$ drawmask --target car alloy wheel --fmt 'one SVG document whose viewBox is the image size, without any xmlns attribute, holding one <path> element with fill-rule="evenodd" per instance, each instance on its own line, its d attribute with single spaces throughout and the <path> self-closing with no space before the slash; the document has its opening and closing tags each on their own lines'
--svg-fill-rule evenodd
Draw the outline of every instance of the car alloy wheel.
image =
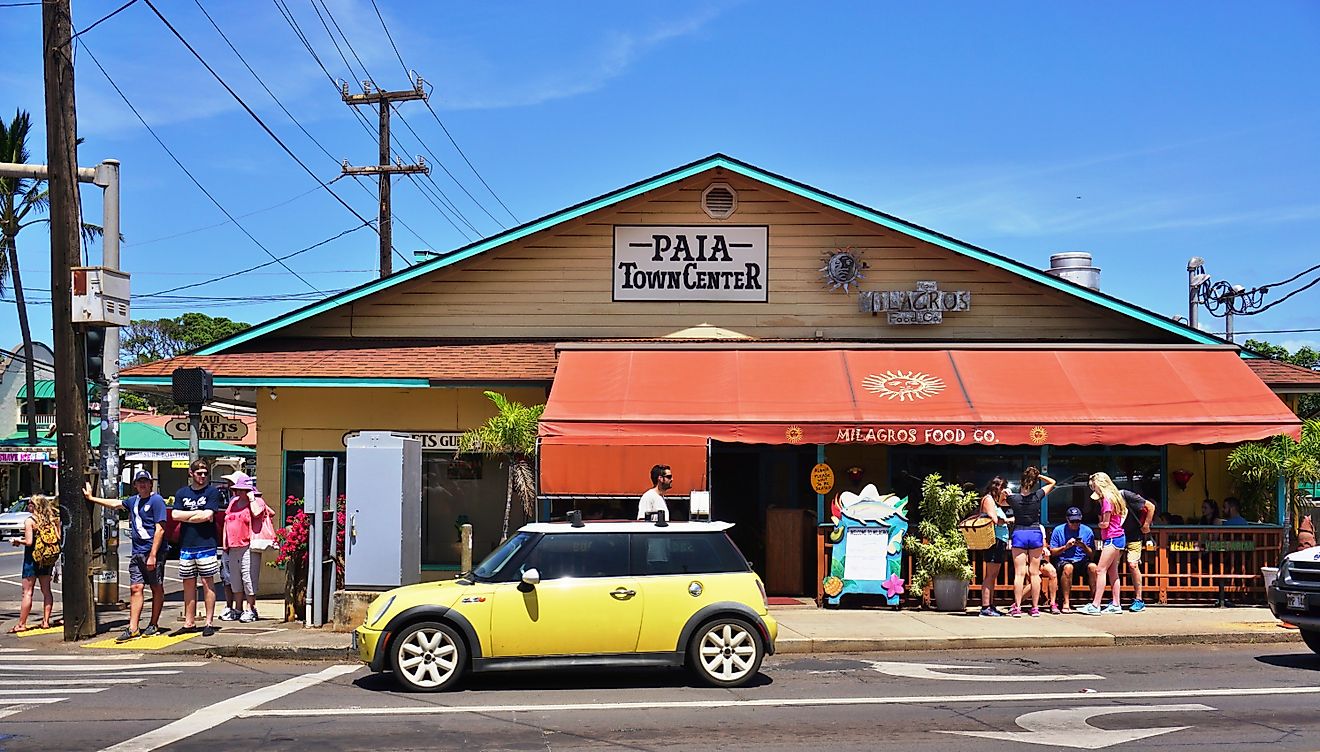
<svg viewBox="0 0 1320 752">
<path fill-rule="evenodd" d="M 393 666 L 396 678 L 406 690 L 424 692 L 434 692 L 446 689 L 454 685 L 462 674 L 467 660 L 466 649 L 461 639 L 453 629 L 447 625 L 434 622 L 423 622 L 406 627 L 395 640 L 392 648 Z"/>
<path fill-rule="evenodd" d="M 754 627 L 741 619 L 729 618 L 714 621 L 702 626 L 692 640 L 689 650 L 689 663 L 703 680 L 714 686 L 731 687 L 740 686 L 756 675 L 764 656 L 764 649 L 760 635 Z"/>
</svg>

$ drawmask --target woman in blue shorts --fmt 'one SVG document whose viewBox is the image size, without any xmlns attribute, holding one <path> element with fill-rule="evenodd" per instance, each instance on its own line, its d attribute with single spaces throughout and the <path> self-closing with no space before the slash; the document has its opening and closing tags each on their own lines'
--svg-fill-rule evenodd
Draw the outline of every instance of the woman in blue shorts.
<svg viewBox="0 0 1320 752">
<path fill-rule="evenodd" d="M 1021 617 L 1024 592 L 1029 583 L 1031 599 L 1030 616 L 1040 616 L 1039 603 L 1041 585 L 1040 564 L 1045 544 L 1044 533 L 1041 525 L 1044 498 L 1057 485 L 1053 479 L 1043 475 L 1037 467 L 1031 466 L 1024 470 L 1018 492 L 1009 495 L 1008 502 L 1014 513 L 1013 529 L 1011 535 L 1011 548 L 1014 564 L 1014 603 L 1009 612 L 1010 616 Z"/>
</svg>

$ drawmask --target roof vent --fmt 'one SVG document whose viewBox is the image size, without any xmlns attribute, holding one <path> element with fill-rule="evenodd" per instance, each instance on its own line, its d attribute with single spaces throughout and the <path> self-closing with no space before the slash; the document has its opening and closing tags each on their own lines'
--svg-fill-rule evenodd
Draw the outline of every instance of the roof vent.
<svg viewBox="0 0 1320 752">
<path fill-rule="evenodd" d="M 1082 252 L 1053 253 L 1050 258 L 1050 267 L 1046 273 L 1094 290 L 1100 290 L 1100 277 L 1101 269 L 1092 265 L 1092 257 L 1090 253 Z"/>
<path fill-rule="evenodd" d="M 713 183 L 702 192 L 702 209 L 713 219 L 728 219 L 737 209 L 737 194 L 727 183 Z"/>
</svg>

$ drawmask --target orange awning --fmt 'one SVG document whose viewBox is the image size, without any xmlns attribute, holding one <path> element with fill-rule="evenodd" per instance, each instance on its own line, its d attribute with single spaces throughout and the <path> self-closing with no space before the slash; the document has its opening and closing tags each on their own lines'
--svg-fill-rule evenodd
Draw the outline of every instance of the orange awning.
<svg viewBox="0 0 1320 752">
<path fill-rule="evenodd" d="M 1143 445 L 1232 443 L 1300 432 L 1300 421 L 1229 348 L 1031 349 L 1027 348 L 895 349 L 730 345 L 717 348 L 563 349 L 540 430 L 544 438 L 685 437 L 747 443 L 857 443 L 903 445 Z"/>
<path fill-rule="evenodd" d="M 616 436 L 606 437 L 578 436 L 543 438 L 540 445 L 540 493 L 547 495 L 602 494 L 639 496 L 651 486 L 650 471 L 655 464 L 668 464 L 672 469 L 674 479 L 669 494 L 687 496 L 692 490 L 707 490 L 707 440 L 703 437 L 667 436 Z"/>
</svg>

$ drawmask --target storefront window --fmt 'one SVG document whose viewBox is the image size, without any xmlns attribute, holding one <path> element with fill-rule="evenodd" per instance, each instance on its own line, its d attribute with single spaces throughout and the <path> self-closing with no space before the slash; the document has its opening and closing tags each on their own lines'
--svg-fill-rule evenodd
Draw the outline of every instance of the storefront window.
<svg viewBox="0 0 1320 752">
<path fill-rule="evenodd" d="M 506 463 L 477 455 L 456 456 L 453 452 L 423 452 L 422 564 L 426 567 L 457 568 L 461 558 L 461 525 L 472 523 L 474 559 L 480 560 L 500 543 L 506 492 L 507 467 Z M 510 531 L 515 530 L 526 522 L 520 504 L 515 501 L 510 520 Z"/>
</svg>

